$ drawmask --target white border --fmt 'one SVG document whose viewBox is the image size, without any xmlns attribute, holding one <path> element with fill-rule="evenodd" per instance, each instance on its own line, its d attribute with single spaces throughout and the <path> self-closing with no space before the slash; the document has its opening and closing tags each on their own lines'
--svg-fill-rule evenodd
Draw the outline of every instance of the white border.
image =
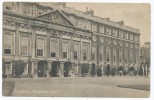
<svg viewBox="0 0 154 100">
<path fill-rule="evenodd" d="M 154 20 L 153 18 L 154 14 L 154 0 L 101 0 L 103 1 L 97 0 L 69 0 L 44 0 L 46 1 L 40 0 L 23 0 L 25 1 L 20 0 L 1 0 L 0 2 L 1 6 L 0 11 L 1 9 L 0 14 L 1 14 L 0 19 L 1 23 L 0 34 L 1 32 L 0 39 L 1 39 L 0 44 L 2 44 L 2 11 L 3 13 L 2 8 L 2 6 L 4 1 L 6 2 L 7 1 L 12 1 L 16 2 L 14 1 L 31 2 L 42 2 L 40 1 L 47 2 L 94 2 L 111 3 L 149 3 L 151 4 L 151 51 L 152 51 L 154 50 L 154 42 L 153 44 L 154 40 L 153 38 L 152 40 L 153 37 L 154 38 L 154 35 L 152 33 L 154 33 L 154 28 L 153 29 L 152 27 L 154 27 L 154 23 L 153 24 Z M 81 98 L 77 97 L 76 98 L 72 97 L 68 98 L 60 97 L 45 97 L 47 98 L 41 97 L 33 97 L 29 98 L 25 97 L 21 97 L 17 98 L 13 97 L 2 97 L 2 87 L 0 87 L 0 99 L 6 100 L 10 99 L 19 100 L 23 99 L 24 100 L 35 100 L 33 99 L 40 100 L 45 99 L 50 100 L 48 99 L 62 100 L 60 99 L 65 100 L 90 100 L 95 99 L 102 100 L 102 99 L 109 100 L 121 99 L 120 100 L 126 99 L 128 100 L 128 98 Z M 139 100 L 142 99 L 143 100 L 147 99 L 152 100 L 154 99 L 153 91 L 154 87 L 153 89 L 154 78 L 152 78 L 154 75 L 153 73 L 152 73 L 151 73 L 151 93 L 150 98 L 133 98 Z M 151 53 L 151 70 L 152 71 L 150 72 L 153 72 L 154 68 L 153 69 L 154 62 L 152 62 L 154 59 L 153 57 L 154 53 L 152 52 Z M 1 45 L 0 52 L 1 58 L 0 63 L 2 67 L 2 47 Z M 0 78 L 0 83 L 2 83 L 2 78 Z M 2 69 L 1 67 L 0 73 L 2 73 Z M 2 77 L 1 75 L 3 74 L 0 74 L 0 77 Z M 131 98 L 129 98 L 129 99 L 133 99 Z"/>
</svg>

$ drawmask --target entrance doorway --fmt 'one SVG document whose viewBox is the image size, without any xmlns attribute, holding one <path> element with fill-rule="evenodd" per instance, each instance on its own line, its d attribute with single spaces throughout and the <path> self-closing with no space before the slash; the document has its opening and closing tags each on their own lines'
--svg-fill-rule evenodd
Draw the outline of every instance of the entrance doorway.
<svg viewBox="0 0 154 100">
<path fill-rule="evenodd" d="M 61 63 L 57 61 L 53 61 L 52 64 L 52 70 L 51 71 L 52 77 L 58 77 L 58 73 L 60 64 Z"/>
<path fill-rule="evenodd" d="M 108 77 L 111 73 L 111 68 L 109 64 L 108 63 L 106 70 L 106 74 Z"/>
<path fill-rule="evenodd" d="M 45 77 L 45 74 L 47 63 L 46 61 L 39 61 L 38 64 L 38 77 Z"/>
<path fill-rule="evenodd" d="M 65 62 L 64 65 L 64 77 L 69 77 L 69 71 L 71 67 L 71 62 Z"/>
</svg>

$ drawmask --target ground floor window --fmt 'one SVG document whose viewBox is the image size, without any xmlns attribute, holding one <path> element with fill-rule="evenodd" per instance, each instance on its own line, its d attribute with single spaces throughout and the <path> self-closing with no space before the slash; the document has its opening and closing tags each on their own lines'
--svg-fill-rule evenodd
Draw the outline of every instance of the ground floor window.
<svg viewBox="0 0 154 100">
<path fill-rule="evenodd" d="M 12 63 L 10 62 L 5 62 L 5 70 L 6 74 L 12 74 Z"/>
</svg>

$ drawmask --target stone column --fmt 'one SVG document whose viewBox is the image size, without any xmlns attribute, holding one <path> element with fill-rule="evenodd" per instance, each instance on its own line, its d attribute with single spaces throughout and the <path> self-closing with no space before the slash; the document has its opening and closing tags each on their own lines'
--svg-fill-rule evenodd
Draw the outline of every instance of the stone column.
<svg viewBox="0 0 154 100">
<path fill-rule="evenodd" d="M 52 63 L 53 62 L 49 61 L 47 63 L 47 78 L 50 78 L 51 77 L 51 73 L 52 67 L 51 69 L 52 65 Z"/>
<path fill-rule="evenodd" d="M 75 77 L 75 65 L 76 64 L 72 63 L 71 73 L 71 77 Z"/>
<path fill-rule="evenodd" d="M 60 70 L 59 68 L 60 73 L 60 77 L 64 77 L 64 62 L 60 62 Z"/>
<path fill-rule="evenodd" d="M 32 45 L 32 58 L 35 58 L 35 54 L 36 46 L 35 48 L 36 42 L 36 28 L 33 27 L 32 36 L 31 40 L 33 41 L 31 41 Z"/>
<path fill-rule="evenodd" d="M 19 56 L 19 37 L 20 39 L 19 26 L 21 25 L 17 24 L 16 27 L 15 40 L 15 55 L 18 56 Z"/>
</svg>

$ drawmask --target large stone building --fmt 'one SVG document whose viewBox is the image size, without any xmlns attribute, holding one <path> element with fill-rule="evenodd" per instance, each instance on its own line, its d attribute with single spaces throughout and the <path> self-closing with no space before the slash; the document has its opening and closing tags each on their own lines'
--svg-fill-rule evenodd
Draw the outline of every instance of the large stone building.
<svg viewBox="0 0 154 100">
<path fill-rule="evenodd" d="M 116 22 L 110 21 L 110 18 L 102 18 L 95 16 L 93 10 L 88 10 L 84 12 L 79 11 L 72 8 L 66 7 L 66 3 L 48 3 L 48 6 L 40 5 L 43 3 L 33 3 L 15 2 L 11 3 L 8 2 L 3 4 L 3 56 L 5 68 L 5 71 L 8 77 L 12 77 L 13 73 L 12 67 L 13 65 L 13 61 L 22 60 L 28 64 L 24 69 L 23 75 L 26 76 L 42 77 L 51 75 L 52 77 L 57 76 L 63 77 L 64 76 L 80 76 L 82 72 L 82 67 L 87 67 L 84 71 L 85 75 L 90 75 L 92 67 L 96 68 L 101 67 L 105 75 L 105 68 L 117 68 L 121 66 L 125 68 L 132 67 L 139 67 L 139 40 L 140 34 L 139 30 L 128 26 L 124 25 L 124 21 Z"/>
<path fill-rule="evenodd" d="M 143 46 L 142 44 L 140 47 L 140 67 L 142 68 L 143 74 L 144 75 L 146 75 L 147 76 L 150 70 L 150 42 L 145 42 Z"/>
</svg>

